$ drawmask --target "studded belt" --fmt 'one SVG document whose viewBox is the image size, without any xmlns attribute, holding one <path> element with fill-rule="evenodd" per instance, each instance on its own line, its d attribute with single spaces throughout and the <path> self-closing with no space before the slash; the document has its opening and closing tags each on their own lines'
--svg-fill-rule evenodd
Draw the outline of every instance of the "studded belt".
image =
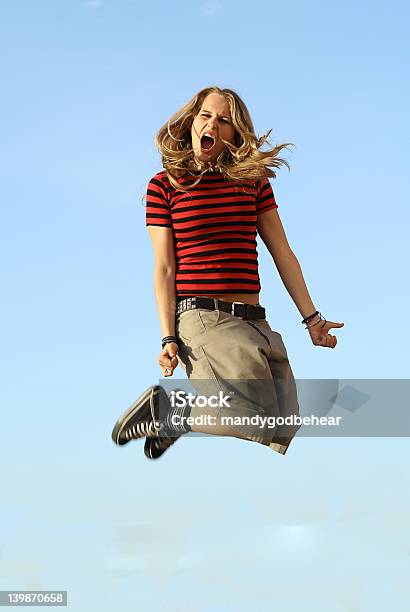
<svg viewBox="0 0 410 612">
<path fill-rule="evenodd" d="M 176 317 L 187 310 L 198 309 L 219 310 L 240 318 L 253 320 L 256 319 L 265 319 L 266 314 L 265 309 L 261 306 L 247 304 L 240 302 L 228 302 L 216 299 L 197 296 L 184 298 L 180 299 L 179 298 L 176 309 Z"/>
</svg>

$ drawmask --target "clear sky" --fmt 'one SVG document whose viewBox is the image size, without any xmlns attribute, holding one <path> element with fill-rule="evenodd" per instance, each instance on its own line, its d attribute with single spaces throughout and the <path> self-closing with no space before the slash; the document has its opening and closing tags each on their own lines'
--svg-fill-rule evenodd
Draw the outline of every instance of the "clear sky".
<svg viewBox="0 0 410 612">
<path fill-rule="evenodd" d="M 292 170 L 281 169 L 272 184 L 287 237 L 300 262 L 313 302 L 328 320 L 344 322 L 335 350 L 314 347 L 267 251 L 259 244 L 262 297 L 271 326 L 282 334 L 296 379 L 408 379 L 409 314 L 408 253 L 409 83 L 408 2 L 363 2 L 209 0 L 144 3 L 130 0 L 23 0 L 1 3 L 0 38 L 0 177 L 2 273 L 1 336 L 1 425 L 0 589 L 66 589 L 75 612 L 163 609 L 173 612 L 247 612 L 251 610 L 293 612 L 372 612 L 409 609 L 409 483 L 406 438 L 301 438 L 294 440 L 285 458 L 259 445 L 226 438 L 184 438 L 157 463 L 145 460 L 140 441 L 118 449 L 109 438 L 116 418 L 161 373 L 156 363 L 161 334 L 154 303 L 151 250 L 142 201 L 148 179 L 162 168 L 153 137 L 161 125 L 198 90 L 212 84 L 234 88 L 248 104 L 258 135 L 272 128 L 271 143 L 293 142 L 297 147 L 287 154 Z M 394 403 L 386 407 L 386 418 L 394 418 Z"/>
</svg>

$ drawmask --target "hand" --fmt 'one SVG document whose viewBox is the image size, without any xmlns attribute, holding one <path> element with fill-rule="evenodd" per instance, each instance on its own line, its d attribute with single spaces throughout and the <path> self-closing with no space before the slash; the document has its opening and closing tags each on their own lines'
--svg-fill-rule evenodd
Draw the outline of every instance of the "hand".
<svg viewBox="0 0 410 612">
<path fill-rule="evenodd" d="M 161 368 L 164 377 L 172 376 L 174 369 L 177 367 L 178 363 L 177 355 L 178 351 L 178 346 L 175 342 L 170 342 L 165 345 L 160 354 L 157 361 Z"/>
<path fill-rule="evenodd" d="M 334 328 L 340 328 L 344 326 L 344 323 L 340 323 L 328 321 L 323 325 L 324 321 L 322 320 L 314 325 L 308 328 L 309 333 L 311 337 L 313 344 L 317 346 L 322 346 L 330 348 L 335 348 L 337 341 L 336 337 L 328 333 L 329 329 Z"/>
</svg>

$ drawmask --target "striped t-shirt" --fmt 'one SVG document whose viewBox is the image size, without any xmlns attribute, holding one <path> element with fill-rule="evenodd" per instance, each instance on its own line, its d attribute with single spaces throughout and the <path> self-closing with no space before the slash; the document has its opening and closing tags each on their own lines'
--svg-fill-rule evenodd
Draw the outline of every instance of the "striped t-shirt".
<svg viewBox="0 0 410 612">
<path fill-rule="evenodd" d="M 176 259 L 176 296 L 201 295 L 214 295 L 232 293 L 257 294 L 260 290 L 256 238 L 257 215 L 278 207 L 268 178 L 238 182 L 225 179 L 222 174 L 210 172 L 204 174 L 199 184 L 187 193 L 176 190 L 170 183 L 165 171 L 160 171 L 148 183 L 146 202 L 146 225 L 166 227 L 173 229 Z M 192 177 L 178 179 L 180 184 L 193 181 Z"/>
</svg>

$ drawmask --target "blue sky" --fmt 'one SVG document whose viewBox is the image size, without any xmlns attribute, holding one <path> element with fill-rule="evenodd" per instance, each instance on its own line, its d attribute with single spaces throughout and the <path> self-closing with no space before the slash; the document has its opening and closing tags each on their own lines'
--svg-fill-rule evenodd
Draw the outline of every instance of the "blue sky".
<svg viewBox="0 0 410 612">
<path fill-rule="evenodd" d="M 157 463 L 147 462 L 137 441 L 120 450 L 111 443 L 110 432 L 117 417 L 160 373 L 156 363 L 160 336 L 152 285 L 152 254 L 141 201 L 148 179 L 162 167 L 153 141 L 157 129 L 198 90 L 211 84 L 235 88 L 248 104 L 258 135 L 272 128 L 271 142 L 293 142 L 297 147 L 287 154 L 292 170 L 282 169 L 272 184 L 288 239 L 301 264 L 312 300 L 328 320 L 344 322 L 335 351 L 313 347 L 298 313 L 262 243 L 259 248 L 262 297 L 271 326 L 282 334 L 296 379 L 408 378 L 408 209 L 407 180 L 409 161 L 408 5 L 404 2 L 247 2 L 240 0 L 141 3 L 132 0 L 3 2 L 0 29 L 0 68 L 2 73 L 0 171 L 2 275 L 2 453 L 0 529 L 0 589 L 67 589 L 72 610 L 143 610 L 155 600 L 172 612 L 237 612 L 278 607 L 284 612 L 372 612 L 391 607 L 397 612 L 408 609 L 409 534 L 407 520 L 410 504 L 406 438 L 365 438 L 296 439 L 285 457 L 238 439 L 184 438 Z"/>
</svg>

